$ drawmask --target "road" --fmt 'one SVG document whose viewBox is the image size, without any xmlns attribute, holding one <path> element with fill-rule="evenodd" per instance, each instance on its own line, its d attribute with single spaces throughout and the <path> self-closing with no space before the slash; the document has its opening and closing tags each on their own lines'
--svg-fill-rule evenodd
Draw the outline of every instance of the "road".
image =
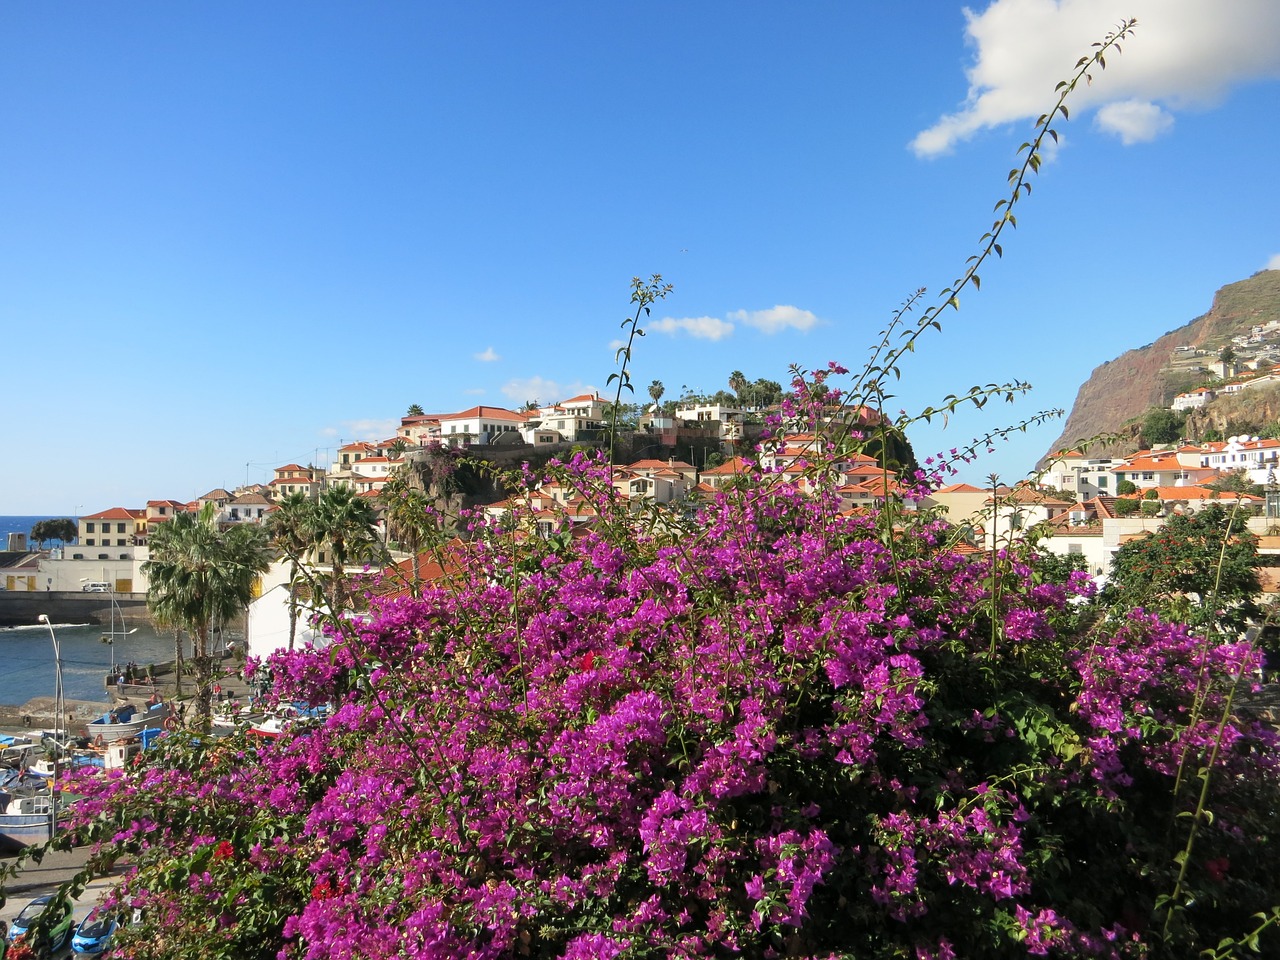
<svg viewBox="0 0 1280 960">
<path fill-rule="evenodd" d="M 20 874 L 4 884 L 5 903 L 0 907 L 0 919 L 7 925 L 31 899 L 54 891 L 59 884 L 72 878 L 87 863 L 89 848 L 77 848 L 70 851 L 50 852 L 39 865 L 29 861 L 24 864 Z M 92 881 L 82 896 L 75 901 L 74 916 L 77 924 L 83 919 L 114 882 L 113 877 L 104 877 Z M 0 866 L 7 867 L 13 863 L 14 857 L 0 858 Z M 69 956 L 69 948 L 55 956 Z"/>
</svg>

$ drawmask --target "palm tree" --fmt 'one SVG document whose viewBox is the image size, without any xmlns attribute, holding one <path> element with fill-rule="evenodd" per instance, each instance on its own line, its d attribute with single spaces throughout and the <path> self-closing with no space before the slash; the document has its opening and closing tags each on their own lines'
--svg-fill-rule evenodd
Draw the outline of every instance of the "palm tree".
<svg viewBox="0 0 1280 960">
<path fill-rule="evenodd" d="M 431 503 L 425 492 L 409 483 L 404 467 L 391 473 L 379 494 L 379 500 L 384 508 L 389 534 L 404 548 L 411 552 L 413 572 L 411 590 L 413 597 L 418 595 L 421 578 L 420 561 L 422 550 L 438 527 L 431 514 Z"/>
<path fill-rule="evenodd" d="M 205 503 L 197 513 L 179 513 L 150 537 L 150 558 L 141 567 L 149 582 L 147 605 L 158 623 L 185 629 L 192 637 L 197 689 L 196 714 L 201 726 L 208 725 L 213 663 L 209 648 L 210 625 L 215 621 L 225 621 L 242 613 L 252 599 L 257 579 L 270 566 L 267 531 L 256 524 L 239 524 L 224 532 L 218 528 L 214 503 Z"/>
<path fill-rule="evenodd" d="M 289 596 L 289 616 L 290 622 L 288 650 L 294 649 L 299 606 L 298 601 L 298 588 L 302 563 L 311 545 L 312 516 L 316 504 L 303 492 L 295 491 L 284 498 L 275 511 L 270 514 L 267 523 L 268 532 L 275 547 L 290 559 Z"/>
<path fill-rule="evenodd" d="M 655 406 L 657 405 L 665 391 L 665 387 L 661 381 L 654 379 L 648 387 L 648 392 L 652 399 Z"/>
<path fill-rule="evenodd" d="M 342 485 L 328 488 L 321 496 L 311 517 L 310 538 L 312 545 L 326 555 L 331 566 L 331 575 L 329 581 L 329 601 L 332 615 L 338 615 L 347 602 L 346 568 L 353 563 L 365 563 L 380 559 L 381 547 L 376 530 L 376 513 L 368 500 L 360 497 L 351 486 Z"/>
<path fill-rule="evenodd" d="M 406 416 L 424 416 L 424 409 L 417 403 L 413 403 L 408 408 Z"/>
<path fill-rule="evenodd" d="M 728 385 L 738 398 L 740 404 L 742 400 L 743 394 L 749 382 L 741 370 L 735 370 L 731 372 L 728 381 Z"/>
</svg>

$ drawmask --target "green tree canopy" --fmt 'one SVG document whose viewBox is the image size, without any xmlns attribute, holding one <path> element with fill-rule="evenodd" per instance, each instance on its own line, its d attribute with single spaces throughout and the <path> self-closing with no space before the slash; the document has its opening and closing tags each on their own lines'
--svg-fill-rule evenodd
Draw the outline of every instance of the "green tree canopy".
<svg viewBox="0 0 1280 960">
<path fill-rule="evenodd" d="M 1183 415 L 1164 407 L 1153 407 L 1144 415 L 1141 430 L 1141 440 L 1145 446 L 1175 442 L 1181 437 L 1186 418 Z"/>
<path fill-rule="evenodd" d="M 77 538 L 78 532 L 76 524 L 73 520 L 65 518 L 39 520 L 30 529 L 30 538 L 42 547 L 48 541 L 57 540 L 67 543 L 71 543 Z"/>
<path fill-rule="evenodd" d="M 1192 514 L 1172 516 L 1152 535 L 1123 544 L 1115 555 L 1110 581 L 1101 599 L 1105 605 L 1124 611 L 1140 607 L 1199 626 L 1215 623 L 1235 627 L 1258 613 L 1256 599 L 1259 592 L 1257 540 L 1245 527 L 1244 519 L 1215 504 Z"/>
<path fill-rule="evenodd" d="M 208 646 L 211 627 L 240 615 L 251 601 L 256 580 L 270 565 L 267 529 L 255 524 L 238 524 L 224 531 L 219 528 L 213 503 L 205 503 L 198 512 L 182 512 L 158 527 L 149 539 L 150 557 L 141 567 L 149 583 L 147 605 L 157 622 L 187 630 L 193 637 L 197 687 L 197 715 L 203 724 L 209 718 L 213 663 Z"/>
</svg>

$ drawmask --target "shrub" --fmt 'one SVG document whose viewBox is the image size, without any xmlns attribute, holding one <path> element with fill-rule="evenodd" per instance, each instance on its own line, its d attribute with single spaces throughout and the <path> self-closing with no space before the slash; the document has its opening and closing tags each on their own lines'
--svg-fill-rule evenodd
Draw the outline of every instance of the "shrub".
<svg viewBox="0 0 1280 960">
<path fill-rule="evenodd" d="M 472 517 L 470 539 L 439 558 L 440 577 L 419 598 L 369 595 L 366 618 L 330 617 L 328 644 L 271 657 L 275 700 L 334 706 L 327 718 L 298 722 L 277 740 L 240 733 L 222 742 L 173 737 L 137 772 L 79 773 L 69 839 L 93 845 L 94 866 L 128 860 L 117 899 L 145 908 L 145 921 L 120 937 L 129 957 L 346 958 L 697 958 L 1188 957 L 1244 941 L 1276 954 L 1272 837 L 1280 835 L 1275 733 L 1232 708 L 1260 662 L 1251 643 L 1166 622 L 1135 608 L 1119 623 L 1092 630 L 1078 610 L 1093 588 L 1088 576 L 1017 545 L 981 552 L 960 548 L 960 531 L 895 499 L 852 516 L 841 508 L 839 462 L 871 440 L 821 416 L 830 405 L 877 406 L 881 382 L 937 319 L 932 309 L 908 332 L 891 326 L 867 368 L 847 380 L 838 365 L 796 377 L 774 428 L 808 429 L 804 468 L 766 443 L 743 483 L 706 500 L 693 517 L 655 510 L 640 516 L 614 497 L 609 464 L 580 454 L 552 471 L 594 522 L 549 531 L 517 508 L 500 526 Z M 925 417 L 1023 388 L 1017 384 L 973 389 Z M 906 482 L 914 495 L 943 480 L 953 458 Z"/>
</svg>

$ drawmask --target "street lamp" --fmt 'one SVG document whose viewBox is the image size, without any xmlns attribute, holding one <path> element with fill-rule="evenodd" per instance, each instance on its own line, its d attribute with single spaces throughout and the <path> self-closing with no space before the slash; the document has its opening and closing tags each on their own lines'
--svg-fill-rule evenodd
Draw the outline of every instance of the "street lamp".
<svg viewBox="0 0 1280 960">
<path fill-rule="evenodd" d="M 50 793 L 51 805 L 51 838 L 57 827 L 57 801 L 58 781 L 60 777 L 60 763 L 63 740 L 62 727 L 65 705 L 63 685 L 62 666 L 58 641 L 52 624 L 46 614 L 38 614 L 38 621 L 47 625 L 53 646 L 55 661 L 55 736 L 54 767 Z"/>
<path fill-rule="evenodd" d="M 111 646 L 111 677 L 115 678 L 114 655 L 114 641 L 116 637 L 115 623 L 117 614 L 121 625 L 120 636 L 127 637 L 137 632 L 138 628 L 125 631 L 125 623 L 122 610 L 119 608 L 114 587 L 114 581 L 104 580 L 107 585 L 110 602 L 109 617 L 109 634 L 103 637 L 101 641 Z M 89 578 L 80 578 L 80 583 L 90 582 Z"/>
</svg>

